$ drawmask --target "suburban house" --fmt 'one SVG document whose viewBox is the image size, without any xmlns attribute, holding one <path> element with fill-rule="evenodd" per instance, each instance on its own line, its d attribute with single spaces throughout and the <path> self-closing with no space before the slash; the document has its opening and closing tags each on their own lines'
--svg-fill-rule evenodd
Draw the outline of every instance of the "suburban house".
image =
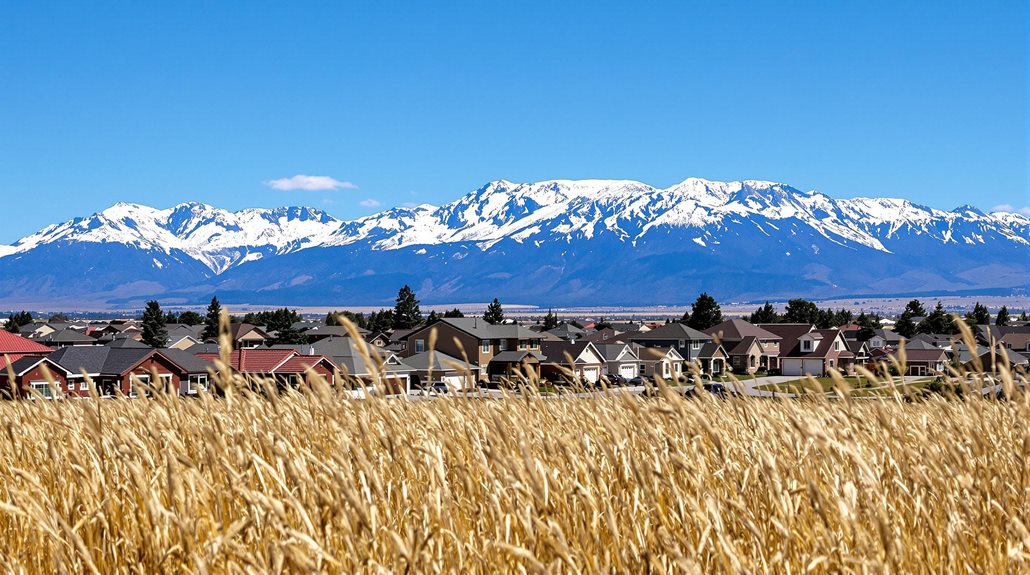
<svg viewBox="0 0 1030 575">
<path fill-rule="evenodd" d="M 53 351 L 53 349 L 40 343 L 0 329 L 0 369 L 5 368 L 9 364 L 17 361 L 25 357 L 36 357 L 48 355 Z"/>
<path fill-rule="evenodd" d="M 519 378 L 540 378 L 540 363 L 547 358 L 540 351 L 541 335 L 517 324 L 490 324 L 481 318 L 472 317 L 468 318 L 445 318 L 417 329 L 408 335 L 404 352 L 405 357 L 416 355 L 429 349 L 431 334 L 435 331 L 435 349 L 457 358 L 468 358 L 468 362 L 485 369 L 487 377 L 493 380 Z"/>
<path fill-rule="evenodd" d="M 684 358 L 675 348 L 649 347 L 640 347 L 638 351 L 643 374 L 656 379 L 661 378 L 668 381 L 676 381 L 683 373 Z"/>
<path fill-rule="evenodd" d="M 473 365 L 462 360 L 439 351 L 430 350 L 403 359 L 403 363 L 412 369 L 411 377 L 411 387 L 416 388 L 442 381 L 449 389 L 461 390 L 474 388 L 479 380 L 480 367 Z"/>
<path fill-rule="evenodd" d="M 695 357 L 694 362 L 702 374 L 712 377 L 717 377 L 725 373 L 729 360 L 729 356 L 724 347 L 719 343 L 713 341 L 705 344 Z"/>
<path fill-rule="evenodd" d="M 316 354 L 304 355 L 293 349 L 261 348 L 243 348 L 234 350 L 229 354 L 230 369 L 246 377 L 274 379 L 280 386 L 298 387 L 308 374 L 315 374 L 322 377 L 330 385 L 335 384 L 337 367 L 325 356 Z M 219 358 L 218 354 L 203 353 L 196 356 L 212 363 Z"/>
<path fill-rule="evenodd" d="M 600 353 L 604 362 L 602 374 L 608 376 L 619 376 L 628 380 L 641 375 L 641 363 L 633 345 L 626 344 L 601 343 L 593 345 Z"/>
<path fill-rule="evenodd" d="M 546 359 L 541 366 L 541 377 L 552 382 L 561 382 L 575 380 L 587 383 L 595 383 L 600 380 L 604 370 L 605 362 L 602 354 L 594 344 L 588 341 L 575 342 L 567 341 L 543 341 L 541 345 L 541 352 Z"/>
<path fill-rule="evenodd" d="M 939 373 L 944 373 L 949 360 L 948 351 L 938 348 L 919 339 L 911 342 L 905 342 L 904 351 L 905 362 L 903 366 L 905 375 L 916 376 L 924 376 Z M 879 358 L 889 365 L 893 365 L 892 358 L 900 363 L 902 354 L 900 348 L 893 350 L 876 350 L 872 353 L 874 358 Z"/>
<path fill-rule="evenodd" d="M 753 373 L 760 370 L 769 371 L 778 369 L 781 346 L 781 336 L 761 326 L 757 326 L 741 319 L 730 319 L 703 331 L 725 348 L 734 372 L 739 373 Z"/>
<path fill-rule="evenodd" d="M 0 396 L 4 399 L 11 399 L 16 396 L 13 390 L 17 390 L 17 397 L 33 397 L 32 392 L 38 393 L 45 398 L 54 398 L 54 390 L 51 386 L 51 382 L 61 392 L 68 388 L 68 378 L 71 373 L 45 356 L 23 356 L 6 366 L 0 373 Z"/>
<path fill-rule="evenodd" d="M 348 378 L 357 379 L 360 386 L 368 386 L 378 379 L 385 387 L 388 394 L 407 393 L 411 388 L 411 375 L 415 370 L 402 361 L 398 355 L 372 345 L 364 340 L 347 337 L 328 337 L 308 344 L 290 345 L 283 344 L 274 346 L 270 349 L 284 349 L 293 350 L 303 355 L 322 355 L 329 359 L 340 371 L 343 383 L 357 383 Z M 365 358 L 366 354 L 372 360 L 370 364 Z"/>
<path fill-rule="evenodd" d="M 161 354 L 181 368 L 179 391 L 179 395 L 192 396 L 210 389 L 210 378 L 214 368 L 213 364 L 196 356 L 188 351 L 175 348 L 161 349 Z"/>
<path fill-rule="evenodd" d="M 567 341 L 577 341 L 585 338 L 589 333 L 584 329 L 578 328 L 570 323 L 566 323 L 545 332 L 559 339 Z"/>
<path fill-rule="evenodd" d="M 91 346 L 100 345 L 101 342 L 96 338 L 84 334 L 83 332 L 68 328 L 47 334 L 36 339 L 38 342 L 53 348 L 58 348 L 74 346 Z"/>
<path fill-rule="evenodd" d="M 674 348 L 684 360 L 690 362 L 696 361 L 704 345 L 713 341 L 712 336 L 692 328 L 679 322 L 672 322 L 645 332 L 634 332 L 629 338 L 630 342 L 644 347 L 667 348 Z"/>
<path fill-rule="evenodd" d="M 993 348 L 978 345 L 974 355 L 964 345 L 960 348 L 966 352 L 957 356 L 957 362 L 967 371 L 976 370 L 978 366 L 985 372 L 998 373 L 1006 369 L 1011 370 L 1017 367 L 1026 368 L 1030 362 L 1025 356 L 1003 345 L 997 345 Z M 977 355 L 978 361 L 971 356 Z"/>
<path fill-rule="evenodd" d="M 141 387 L 146 386 L 161 387 L 167 391 L 176 392 L 180 389 L 181 379 L 186 376 L 185 371 L 160 350 L 149 348 L 117 348 L 105 346 L 72 346 L 56 350 L 47 359 L 60 366 L 67 375 L 63 382 L 68 395 L 89 396 L 87 377 L 93 381 L 100 395 L 114 395 L 118 393 L 132 397 L 142 394 Z"/>
<path fill-rule="evenodd" d="M 897 347 L 902 339 L 900 335 L 893 331 L 888 329 L 876 329 L 872 338 L 868 340 L 868 344 L 870 352 L 875 349 L 893 349 Z"/>
<path fill-rule="evenodd" d="M 779 360 L 781 375 L 825 377 L 834 369 L 844 374 L 853 370 L 855 355 L 851 350 L 840 329 L 815 329 L 814 326 L 803 324 L 780 324 L 786 326 L 781 332 L 782 344 Z M 772 331 L 776 330 L 771 326 L 765 326 Z"/>
<path fill-rule="evenodd" d="M 247 323 L 235 323 L 230 325 L 230 333 L 233 343 L 234 349 L 247 348 L 255 348 L 264 345 L 270 337 L 265 331 L 258 327 Z"/>
</svg>

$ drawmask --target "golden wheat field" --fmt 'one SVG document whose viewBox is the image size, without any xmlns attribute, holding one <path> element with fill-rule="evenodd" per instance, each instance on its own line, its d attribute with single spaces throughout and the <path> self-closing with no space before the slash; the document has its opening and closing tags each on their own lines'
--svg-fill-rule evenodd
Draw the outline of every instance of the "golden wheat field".
<svg viewBox="0 0 1030 575">
<path fill-rule="evenodd" d="M 1030 571 L 1027 402 L 933 400 L 912 404 L 897 401 L 687 400 L 672 395 L 648 400 L 629 396 L 563 400 L 536 398 L 353 401 L 320 386 L 314 391 L 262 398 L 239 392 L 220 398 L 42 402 L 22 401 L 0 403 L 3 437 L 0 443 L 0 563 L 7 572 L 109 573 L 114 572 L 561 573 L 1008 573 Z"/>
</svg>

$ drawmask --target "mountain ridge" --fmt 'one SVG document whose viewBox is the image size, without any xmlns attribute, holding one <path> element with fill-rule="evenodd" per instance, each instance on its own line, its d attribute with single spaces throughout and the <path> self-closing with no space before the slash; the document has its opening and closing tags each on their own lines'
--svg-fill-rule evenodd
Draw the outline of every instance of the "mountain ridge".
<svg viewBox="0 0 1030 575">
<path fill-rule="evenodd" d="M 687 258 L 687 263 L 664 272 L 685 285 L 712 285 L 732 295 L 763 286 L 780 294 L 838 293 L 874 290 L 961 289 L 1022 288 L 1027 284 L 1030 218 L 1009 212 L 986 213 L 967 205 L 944 211 L 897 198 L 863 197 L 836 199 L 817 191 L 804 192 L 783 183 L 755 180 L 723 182 L 691 177 L 662 190 L 634 180 L 548 180 L 524 184 L 496 179 L 442 206 L 399 207 L 351 220 L 338 219 L 319 209 L 299 206 L 268 209 L 250 208 L 233 212 L 193 201 L 162 209 L 122 202 L 92 215 L 52 225 L 0 249 L 0 294 L 37 289 L 87 294 L 118 290 L 121 297 L 231 290 L 261 298 L 274 293 L 307 301 L 321 293 L 331 297 L 383 296 L 378 285 L 341 274 L 322 260 L 347 268 L 374 260 L 401 280 L 443 297 L 499 294 L 521 282 L 509 279 L 548 272 L 573 283 L 531 284 L 519 289 L 545 297 L 557 290 L 563 298 L 623 299 L 619 291 L 590 276 L 632 268 L 654 284 L 666 286 L 656 297 L 678 297 L 675 284 L 660 275 L 662 257 Z M 106 281 L 93 281 L 94 269 L 63 254 L 101 250 L 107 258 L 134 262 L 121 276 L 106 269 Z M 44 270 L 56 264 L 87 274 L 79 284 Z M 727 280 L 742 273 L 766 275 L 737 289 Z M 611 261 L 593 258 L 596 249 L 612 255 Z M 383 274 L 371 267 L 364 278 Z M 323 270 L 316 274 L 302 273 L 307 268 Z"/>
</svg>

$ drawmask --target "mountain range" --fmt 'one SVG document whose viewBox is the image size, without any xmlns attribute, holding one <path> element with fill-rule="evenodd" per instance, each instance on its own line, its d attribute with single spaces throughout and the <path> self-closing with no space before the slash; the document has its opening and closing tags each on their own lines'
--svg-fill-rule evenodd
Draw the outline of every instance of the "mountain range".
<svg viewBox="0 0 1030 575">
<path fill-rule="evenodd" d="M 522 184 L 495 180 L 446 205 L 397 208 L 354 220 L 340 220 L 320 210 L 304 207 L 229 211 L 194 202 L 165 209 L 120 203 L 95 214 L 50 226 L 0 249 L 0 306 L 5 302 L 87 302 L 126 307 L 153 297 L 170 304 L 203 304 L 215 293 L 226 302 L 278 305 L 388 305 L 401 284 L 410 284 L 425 303 L 483 302 L 497 296 L 503 301 L 544 305 L 671 305 L 689 302 L 702 290 L 733 300 L 927 293 L 1025 293 L 1030 281 L 1030 218 L 1010 212 L 985 213 L 967 205 L 947 212 L 892 198 L 835 199 L 819 192 L 803 192 L 785 184 L 753 180 L 721 182 L 692 178 L 665 189 L 625 180 L 557 180 Z"/>
</svg>

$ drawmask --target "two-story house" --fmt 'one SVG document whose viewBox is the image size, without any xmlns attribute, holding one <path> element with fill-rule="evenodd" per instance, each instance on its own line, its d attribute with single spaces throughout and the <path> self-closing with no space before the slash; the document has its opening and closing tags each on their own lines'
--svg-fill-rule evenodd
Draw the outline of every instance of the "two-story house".
<svg viewBox="0 0 1030 575">
<path fill-rule="evenodd" d="M 540 377 L 540 363 L 546 359 L 540 349 L 542 335 L 516 324 L 490 324 L 481 318 L 472 317 L 468 318 L 445 318 L 417 329 L 407 335 L 403 356 L 407 357 L 427 351 L 432 343 L 433 348 L 454 357 L 462 359 L 485 370 L 487 377 L 494 381 L 504 378 L 509 380 L 524 379 L 536 379 Z"/>
<path fill-rule="evenodd" d="M 640 346 L 652 348 L 674 348 L 685 362 L 697 362 L 699 358 L 704 345 L 713 341 L 712 335 L 699 331 L 679 322 L 673 322 L 648 331 L 635 333 L 629 337 L 629 341 Z"/>
<path fill-rule="evenodd" d="M 729 357 L 730 364 L 736 373 L 753 373 L 760 370 L 778 370 L 782 337 L 761 326 L 757 326 L 741 319 L 730 319 L 703 331 L 712 337 L 722 345 Z"/>
<path fill-rule="evenodd" d="M 764 328 L 782 337 L 779 360 L 782 375 L 826 377 L 831 368 L 844 373 L 852 370 L 855 357 L 841 331 L 835 328 L 820 330 L 809 324 L 763 324 Z"/>
</svg>

